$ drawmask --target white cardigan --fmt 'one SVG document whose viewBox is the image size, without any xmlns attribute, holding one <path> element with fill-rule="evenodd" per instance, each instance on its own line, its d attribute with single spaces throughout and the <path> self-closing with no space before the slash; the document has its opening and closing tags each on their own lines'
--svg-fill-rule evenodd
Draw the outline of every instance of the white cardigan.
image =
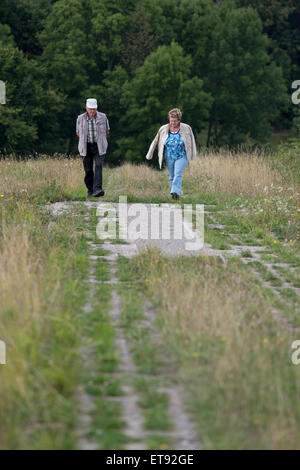
<svg viewBox="0 0 300 470">
<path fill-rule="evenodd" d="M 160 169 L 161 170 L 164 151 L 164 146 L 166 141 L 168 137 L 169 129 L 169 124 L 166 124 L 159 129 L 154 139 L 151 144 L 146 157 L 148 160 L 152 159 L 154 151 L 158 144 L 158 156 Z M 194 136 L 191 128 L 188 124 L 180 123 L 180 134 L 183 141 L 184 141 L 188 164 L 189 164 L 191 160 L 196 160 L 196 145 Z"/>
</svg>

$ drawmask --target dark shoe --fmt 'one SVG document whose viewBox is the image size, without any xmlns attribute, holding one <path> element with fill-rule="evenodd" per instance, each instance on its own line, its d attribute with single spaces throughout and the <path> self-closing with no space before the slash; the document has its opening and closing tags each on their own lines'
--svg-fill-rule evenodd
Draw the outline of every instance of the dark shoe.
<svg viewBox="0 0 300 470">
<path fill-rule="evenodd" d="M 94 197 L 104 196 L 105 193 L 104 190 L 100 189 L 102 190 L 95 191 L 92 195 Z"/>
<path fill-rule="evenodd" d="M 174 199 L 179 199 L 179 195 L 177 193 L 173 193 L 174 197 Z"/>
<path fill-rule="evenodd" d="M 172 197 L 173 200 L 175 198 L 174 193 L 170 193 Z"/>
<path fill-rule="evenodd" d="M 88 191 L 87 196 L 89 197 L 93 196 L 93 191 Z"/>
</svg>

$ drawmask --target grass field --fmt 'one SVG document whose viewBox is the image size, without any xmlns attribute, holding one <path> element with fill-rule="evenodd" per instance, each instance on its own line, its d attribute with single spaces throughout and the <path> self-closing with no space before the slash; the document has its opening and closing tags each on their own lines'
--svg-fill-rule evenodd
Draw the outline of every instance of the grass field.
<svg viewBox="0 0 300 470">
<path fill-rule="evenodd" d="M 138 375 L 133 382 L 143 414 L 148 448 L 173 448 L 166 434 L 172 427 L 172 416 L 167 412 L 168 396 L 161 390 L 168 382 L 170 373 L 175 383 L 184 384 L 185 407 L 193 416 L 203 447 L 209 449 L 299 449 L 300 427 L 298 400 L 300 388 L 300 367 L 291 363 L 292 342 L 300 338 L 300 252 L 300 184 L 295 174 L 295 156 L 290 150 L 279 157 L 226 151 L 202 155 L 183 173 L 183 194 L 178 203 L 204 204 L 209 213 L 205 217 L 205 239 L 212 247 L 226 251 L 231 244 L 243 246 L 240 256 L 228 257 L 226 264 L 214 257 L 168 258 L 156 250 L 148 250 L 131 259 L 119 257 L 117 274 L 121 309 L 120 322 L 128 341 Z M 0 338 L 6 342 L 8 364 L 0 365 L 0 449 L 75 449 L 77 444 L 76 431 L 79 413 L 76 392 L 82 385 L 94 398 L 96 406 L 89 433 L 101 448 L 114 449 L 123 448 L 128 441 L 120 407 L 114 398 L 122 395 L 122 380 L 115 375 L 119 362 L 115 328 L 109 319 L 112 298 L 108 260 L 97 258 L 94 278 L 107 284 L 97 284 L 93 308 L 89 315 L 82 313 L 89 296 L 86 280 L 89 268 L 87 228 L 92 234 L 91 240 L 97 241 L 95 229 L 98 220 L 95 209 L 87 210 L 83 203 L 72 206 L 72 211 L 55 217 L 43 207 L 57 201 L 86 201 L 81 159 L 53 158 L 42 156 L 37 160 L 18 161 L 12 157 L 0 161 L 0 255 L 2 269 L 0 275 Z M 157 171 L 146 165 L 127 164 L 115 169 L 104 168 L 104 201 L 118 202 L 119 195 L 127 195 L 129 202 L 170 202 L 167 170 Z M 144 324 L 144 302 L 148 298 L 155 313 L 155 328 L 161 334 L 157 338 Z M 81 352 L 83 338 L 93 349 L 93 361 L 89 367 L 83 367 Z M 253 258 L 252 246 L 261 247 L 260 258 Z M 105 256 L 105 251 L 99 244 L 98 255 Z M 208 226 L 215 223 L 222 224 L 222 229 Z"/>
</svg>

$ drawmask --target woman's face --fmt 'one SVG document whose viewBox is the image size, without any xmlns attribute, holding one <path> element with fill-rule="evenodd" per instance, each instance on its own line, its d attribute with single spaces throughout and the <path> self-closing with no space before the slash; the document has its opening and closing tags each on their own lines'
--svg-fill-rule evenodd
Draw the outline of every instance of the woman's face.
<svg viewBox="0 0 300 470">
<path fill-rule="evenodd" d="M 177 119 L 177 118 L 169 116 L 169 121 L 170 125 L 172 128 L 176 128 L 179 127 L 180 122 L 181 121 Z"/>
</svg>

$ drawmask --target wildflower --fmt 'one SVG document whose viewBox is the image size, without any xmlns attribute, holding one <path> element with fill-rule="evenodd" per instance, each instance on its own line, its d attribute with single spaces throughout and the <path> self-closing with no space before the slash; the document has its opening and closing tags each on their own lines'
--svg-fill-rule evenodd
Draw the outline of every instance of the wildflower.
<svg viewBox="0 0 300 470">
<path fill-rule="evenodd" d="M 168 449 L 168 445 L 165 443 L 163 443 L 160 445 L 160 449 Z"/>
<path fill-rule="evenodd" d="M 274 240 L 274 244 L 278 243 L 276 242 L 278 241 Z"/>
<path fill-rule="evenodd" d="M 256 418 L 253 420 L 253 424 L 257 425 L 258 424 L 260 423 L 260 420 Z"/>
<path fill-rule="evenodd" d="M 3 193 L 2 195 L 1 193 L 1 197 L 4 197 Z"/>
<path fill-rule="evenodd" d="M 149 280 L 147 279 L 145 279 L 145 282 L 149 282 Z"/>
<path fill-rule="evenodd" d="M 268 339 L 266 338 L 264 338 L 263 341 L 265 344 L 268 343 Z"/>
</svg>

